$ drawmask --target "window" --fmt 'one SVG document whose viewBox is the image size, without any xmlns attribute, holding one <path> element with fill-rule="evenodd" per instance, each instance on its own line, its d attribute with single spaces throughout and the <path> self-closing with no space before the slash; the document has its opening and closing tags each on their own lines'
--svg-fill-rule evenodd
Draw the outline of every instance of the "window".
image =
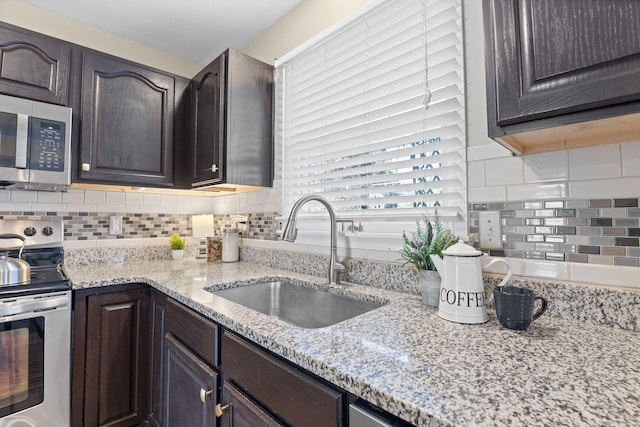
<svg viewBox="0 0 640 427">
<path fill-rule="evenodd" d="M 460 0 L 386 0 L 375 4 L 348 22 L 334 28 L 276 62 L 276 138 L 283 146 L 282 173 L 284 214 L 298 198 L 309 193 L 321 193 L 330 201 L 340 216 L 385 219 L 405 218 L 410 221 L 424 214 L 431 215 L 435 209 L 445 218 L 463 220 L 466 209 L 466 171 L 461 12 Z M 308 204 L 308 212 L 325 210 L 318 204 Z"/>
</svg>

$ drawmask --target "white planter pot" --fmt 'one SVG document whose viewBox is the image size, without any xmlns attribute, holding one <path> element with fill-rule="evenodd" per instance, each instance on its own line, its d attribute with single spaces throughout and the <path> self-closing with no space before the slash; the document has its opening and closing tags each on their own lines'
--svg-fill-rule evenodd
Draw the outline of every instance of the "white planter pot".
<svg viewBox="0 0 640 427">
<path fill-rule="evenodd" d="M 183 259 L 184 255 L 184 250 L 171 250 L 172 258 L 174 260 L 178 260 Z"/>
<path fill-rule="evenodd" d="M 437 271 L 427 270 L 419 270 L 420 277 L 419 280 L 419 288 L 422 294 L 422 301 L 426 306 L 437 308 L 438 306 L 440 294 L 441 278 Z"/>
</svg>

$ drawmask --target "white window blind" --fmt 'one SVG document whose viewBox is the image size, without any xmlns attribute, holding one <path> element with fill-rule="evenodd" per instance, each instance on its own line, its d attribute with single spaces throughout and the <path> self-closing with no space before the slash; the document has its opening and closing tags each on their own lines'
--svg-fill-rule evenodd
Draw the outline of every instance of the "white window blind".
<svg viewBox="0 0 640 427">
<path fill-rule="evenodd" d="M 357 215 L 380 217 L 417 216 L 437 210 L 441 215 L 462 218 L 466 209 L 466 175 L 461 0 L 386 0 L 276 64 L 276 137 L 283 145 L 282 171 L 284 212 L 288 212 L 298 198 L 309 193 L 322 193 L 342 216 Z M 308 211 L 325 209 L 318 204 L 308 204 Z"/>
</svg>

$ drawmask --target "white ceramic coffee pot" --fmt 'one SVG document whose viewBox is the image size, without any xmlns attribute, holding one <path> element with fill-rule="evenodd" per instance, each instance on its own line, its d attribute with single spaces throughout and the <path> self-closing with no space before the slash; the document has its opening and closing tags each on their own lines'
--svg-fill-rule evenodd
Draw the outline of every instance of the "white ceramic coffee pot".
<svg viewBox="0 0 640 427">
<path fill-rule="evenodd" d="M 481 259 L 486 255 L 461 240 L 443 251 L 443 260 L 437 255 L 430 256 L 442 279 L 438 310 L 438 315 L 443 318 L 454 322 L 471 324 L 487 322 L 488 318 L 486 307 L 493 299 L 493 293 L 486 297 L 483 284 Z M 512 272 L 510 266 L 504 259 L 497 258 L 485 264 L 484 268 L 501 261 L 507 268 L 507 274 L 498 286 L 505 285 L 511 276 Z"/>
</svg>

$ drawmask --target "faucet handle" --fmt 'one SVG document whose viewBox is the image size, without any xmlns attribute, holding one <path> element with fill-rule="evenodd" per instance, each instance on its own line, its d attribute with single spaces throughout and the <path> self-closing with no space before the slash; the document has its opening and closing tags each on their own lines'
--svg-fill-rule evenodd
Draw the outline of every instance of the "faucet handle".
<svg viewBox="0 0 640 427">
<path fill-rule="evenodd" d="M 348 272 L 348 268 L 344 262 L 344 258 L 339 260 L 334 263 L 333 267 L 333 271 L 335 279 L 335 283 L 339 285 L 341 284 L 341 274 L 344 273 Z"/>
<path fill-rule="evenodd" d="M 341 227 L 341 232 L 351 232 L 353 233 L 358 232 L 362 232 L 363 228 L 362 223 L 357 223 L 357 226 L 353 219 L 343 219 L 337 218 L 335 223 L 340 223 Z"/>
</svg>

